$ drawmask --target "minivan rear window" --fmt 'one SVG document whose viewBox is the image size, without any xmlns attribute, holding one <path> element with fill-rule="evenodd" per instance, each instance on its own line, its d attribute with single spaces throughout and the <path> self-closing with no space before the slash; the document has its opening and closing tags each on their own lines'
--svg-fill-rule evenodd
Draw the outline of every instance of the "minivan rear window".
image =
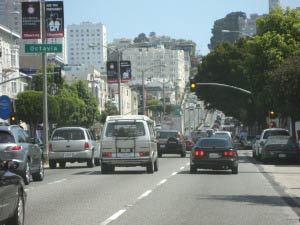
<svg viewBox="0 0 300 225">
<path fill-rule="evenodd" d="M 0 143 L 15 143 L 14 137 L 8 132 L 4 131 L 0 131 Z"/>
<path fill-rule="evenodd" d="M 145 131 L 144 124 L 141 122 L 125 121 L 127 122 L 112 122 L 108 123 L 106 129 L 105 136 L 110 137 L 132 137 L 143 136 L 145 135 Z"/>
<path fill-rule="evenodd" d="M 266 131 L 264 134 L 263 139 L 266 139 L 270 136 L 290 136 L 288 131 L 284 130 L 269 130 L 271 131 Z"/>
</svg>

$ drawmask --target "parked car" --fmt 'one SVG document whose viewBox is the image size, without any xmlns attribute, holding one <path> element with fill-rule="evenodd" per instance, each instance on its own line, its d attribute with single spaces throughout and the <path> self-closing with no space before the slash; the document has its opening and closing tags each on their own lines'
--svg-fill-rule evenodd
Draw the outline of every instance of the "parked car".
<svg viewBox="0 0 300 225">
<path fill-rule="evenodd" d="M 266 140 L 269 136 L 290 136 L 290 134 L 288 130 L 280 128 L 269 128 L 262 131 L 261 135 L 257 135 L 256 137 L 256 141 L 254 145 L 253 153 L 253 157 L 260 160 L 261 158 L 261 156 L 262 148 Z"/>
<path fill-rule="evenodd" d="M 82 127 L 61 127 L 55 129 L 52 133 L 51 137 L 49 141 L 49 167 L 52 169 L 56 168 L 57 162 L 61 168 L 65 168 L 67 162 L 73 163 L 76 162 L 87 162 L 87 167 L 92 168 L 95 166 L 100 166 L 100 143 L 96 139 L 93 133 L 89 129 Z"/>
<path fill-rule="evenodd" d="M 180 131 L 174 130 L 162 130 L 158 132 L 157 141 L 158 139 L 158 156 L 161 157 L 162 157 L 163 154 L 180 154 L 182 158 L 183 157 L 186 157 L 186 144 Z"/>
<path fill-rule="evenodd" d="M 141 115 L 124 115 L 122 116 L 108 116 L 104 125 L 101 140 L 101 172 L 105 174 L 114 171 L 116 166 L 128 167 L 141 166 L 146 167 L 147 174 L 158 170 L 159 162 L 158 164 L 157 146 L 154 129 L 154 121 L 149 118 L 149 117 Z"/>
<path fill-rule="evenodd" d="M 194 142 L 193 142 L 191 137 L 189 136 L 184 136 L 184 138 L 186 145 L 186 151 L 191 151 L 194 145 Z"/>
<path fill-rule="evenodd" d="M 34 140 L 31 140 L 26 132 L 22 128 L 17 125 L 11 125 L 9 126 L 0 126 L 0 157 L 3 161 L 12 160 L 19 162 L 19 167 L 12 171 L 24 178 L 24 184 L 29 184 L 33 178 L 34 181 L 42 181 L 44 178 L 44 170 L 43 153 L 40 147 L 36 144 Z"/>
<path fill-rule="evenodd" d="M 6 225 L 23 225 L 24 223 L 25 211 L 26 195 L 23 178 L 18 175 L 9 171 L 17 170 L 19 163 L 15 161 L 9 161 L 11 160 L 5 162 L 0 159 L 0 224 L 4 223 Z"/>
<path fill-rule="evenodd" d="M 289 136 L 269 136 L 263 144 L 262 148 L 261 159 L 263 163 L 266 163 L 272 160 L 280 161 L 283 160 L 295 161 L 298 162 L 299 160 L 299 146 L 295 139 Z"/>
<path fill-rule="evenodd" d="M 236 150 L 233 146 L 231 141 L 227 138 L 219 138 L 211 137 L 209 138 L 204 138 L 199 140 L 194 146 L 190 155 L 190 173 L 196 173 L 198 168 L 202 169 L 206 169 L 223 170 L 231 169 L 233 174 L 238 174 L 238 154 Z"/>
</svg>

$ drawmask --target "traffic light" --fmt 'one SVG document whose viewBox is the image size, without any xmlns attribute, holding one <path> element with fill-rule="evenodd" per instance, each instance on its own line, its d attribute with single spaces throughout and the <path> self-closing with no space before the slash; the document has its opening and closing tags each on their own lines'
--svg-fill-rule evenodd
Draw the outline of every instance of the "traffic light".
<svg viewBox="0 0 300 225">
<path fill-rule="evenodd" d="M 190 79 L 190 92 L 195 92 L 197 85 L 194 79 Z"/>
<path fill-rule="evenodd" d="M 16 113 L 11 113 L 10 116 L 10 123 L 11 125 L 15 125 L 18 124 L 17 119 Z"/>
<path fill-rule="evenodd" d="M 61 67 L 55 67 L 54 70 L 54 82 L 57 83 L 61 83 Z"/>
<path fill-rule="evenodd" d="M 276 111 L 271 110 L 270 112 L 269 110 L 269 115 L 270 119 L 273 119 L 277 117 L 276 113 L 274 112 Z"/>
</svg>

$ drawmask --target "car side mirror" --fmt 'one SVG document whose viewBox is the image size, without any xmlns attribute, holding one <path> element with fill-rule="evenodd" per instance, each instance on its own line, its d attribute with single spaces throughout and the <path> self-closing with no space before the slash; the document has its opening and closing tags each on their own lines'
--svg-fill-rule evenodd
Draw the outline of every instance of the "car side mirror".
<svg viewBox="0 0 300 225">
<path fill-rule="evenodd" d="M 263 146 L 266 144 L 264 142 L 260 142 L 260 145 Z"/>
</svg>

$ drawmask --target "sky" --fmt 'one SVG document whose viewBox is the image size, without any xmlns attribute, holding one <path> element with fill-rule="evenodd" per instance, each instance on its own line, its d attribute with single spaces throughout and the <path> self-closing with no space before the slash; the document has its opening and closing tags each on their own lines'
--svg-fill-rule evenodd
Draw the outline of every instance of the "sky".
<svg viewBox="0 0 300 225">
<path fill-rule="evenodd" d="M 211 33 L 215 20 L 223 18 L 230 12 L 242 11 L 248 15 L 256 13 L 260 15 L 268 13 L 268 0 L 173 0 L 88 0 L 84 1 L 80 0 L 64 0 L 65 27 L 72 24 L 78 24 L 82 22 L 102 23 L 106 26 L 108 42 L 112 42 L 116 38 L 128 38 L 133 39 L 141 33 L 145 33 L 148 36 L 150 32 L 154 31 L 158 35 L 165 35 L 177 39 L 186 39 L 194 41 L 197 45 L 197 54 L 206 55 L 209 51 L 207 45 L 210 43 Z M 293 8 L 300 7 L 300 0 L 281 0 L 281 6 L 285 8 L 288 7 Z"/>
</svg>

